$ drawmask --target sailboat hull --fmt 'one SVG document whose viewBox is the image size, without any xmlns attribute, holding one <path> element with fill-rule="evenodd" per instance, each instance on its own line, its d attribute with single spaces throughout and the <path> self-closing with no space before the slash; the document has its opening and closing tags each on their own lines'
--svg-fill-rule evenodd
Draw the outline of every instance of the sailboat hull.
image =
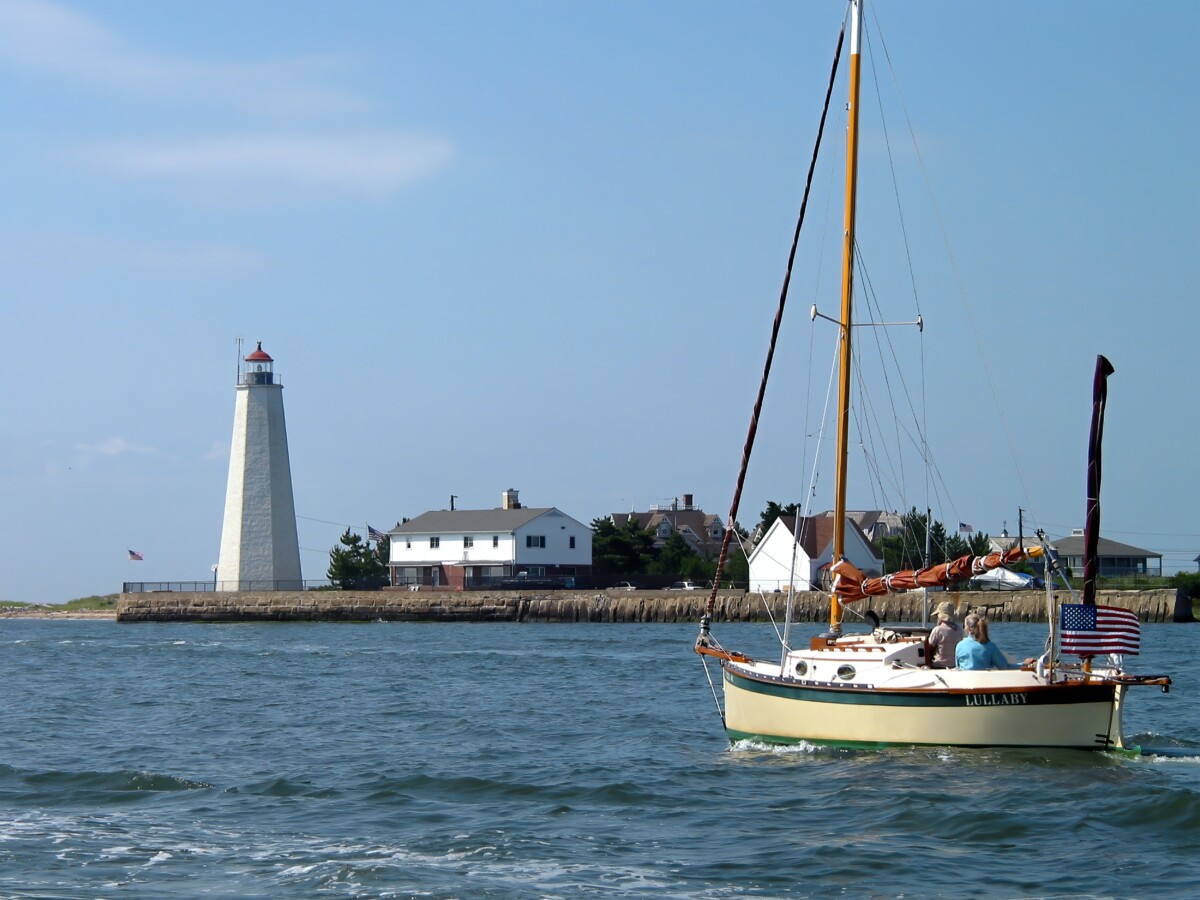
<svg viewBox="0 0 1200 900">
<path fill-rule="evenodd" d="M 814 743 L 852 746 L 939 745 L 978 747 L 1049 747 L 1094 750 L 1116 749 L 1121 746 L 1120 702 L 1125 688 L 1113 683 L 1021 683 L 1009 673 L 977 673 L 988 677 L 975 687 L 947 687 L 935 681 L 923 687 L 886 689 L 811 683 L 760 674 L 732 663 L 724 664 L 725 719 L 727 732 L 733 740 L 748 739 L 774 743 Z M 1024 681 L 1034 681 L 1031 672 Z"/>
</svg>

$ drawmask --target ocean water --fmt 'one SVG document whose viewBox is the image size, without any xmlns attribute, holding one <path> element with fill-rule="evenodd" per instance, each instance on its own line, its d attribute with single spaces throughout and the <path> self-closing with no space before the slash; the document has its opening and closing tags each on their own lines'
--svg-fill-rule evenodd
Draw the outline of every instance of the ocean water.
<svg viewBox="0 0 1200 900">
<path fill-rule="evenodd" d="M 1138 758 L 1079 752 L 902 748 L 883 751 L 729 746 L 688 625 L 200 624 L 120 625 L 113 621 L 0 620 L 0 898 L 176 897 L 685 898 L 880 897 L 1192 897 L 1200 895 L 1200 717 L 1194 659 L 1200 626 L 1166 625 L 1145 627 L 1139 670 L 1172 673 L 1173 690 L 1136 689 L 1126 714 L 1126 734 L 1156 753 Z M 726 646 L 773 655 L 769 625 L 717 625 L 714 631 Z M 1030 654 L 1042 644 L 1042 626 L 1009 624 L 994 628 L 997 641 L 1016 656 Z"/>
</svg>

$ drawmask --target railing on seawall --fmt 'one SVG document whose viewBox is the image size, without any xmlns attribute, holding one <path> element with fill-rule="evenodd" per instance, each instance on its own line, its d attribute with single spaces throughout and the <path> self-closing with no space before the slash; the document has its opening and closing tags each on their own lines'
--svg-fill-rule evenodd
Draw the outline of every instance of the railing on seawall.
<svg viewBox="0 0 1200 900">
<path fill-rule="evenodd" d="M 201 593 L 210 592 L 292 591 L 326 590 L 332 588 L 329 579 L 318 580 L 296 580 L 274 581 L 259 580 L 241 581 L 172 581 L 150 582 L 123 582 L 122 587 L 122 594 L 173 592 Z"/>
</svg>

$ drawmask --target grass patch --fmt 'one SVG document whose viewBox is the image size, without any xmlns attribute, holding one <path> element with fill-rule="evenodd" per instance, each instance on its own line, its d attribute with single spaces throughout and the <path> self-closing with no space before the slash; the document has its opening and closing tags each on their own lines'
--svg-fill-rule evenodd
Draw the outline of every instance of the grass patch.
<svg viewBox="0 0 1200 900">
<path fill-rule="evenodd" d="M 56 605 L 52 608 L 63 610 L 98 610 L 115 609 L 119 595 L 115 594 L 97 595 L 76 599 L 60 605 Z"/>
<path fill-rule="evenodd" d="M 96 595 L 75 599 L 62 604 L 31 603 L 18 601 L 0 601 L 0 609 L 19 609 L 45 611 L 75 611 L 98 610 L 115 610 L 120 594 Z"/>
</svg>

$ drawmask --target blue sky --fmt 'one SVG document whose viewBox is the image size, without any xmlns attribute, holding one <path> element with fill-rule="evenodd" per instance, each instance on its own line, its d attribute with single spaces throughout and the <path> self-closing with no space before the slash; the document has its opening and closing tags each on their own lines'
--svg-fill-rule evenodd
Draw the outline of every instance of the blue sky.
<svg viewBox="0 0 1200 900">
<path fill-rule="evenodd" d="M 706 510 L 727 514 L 843 6 L 829 2 L 221 2 L 0 2 L 0 271 L 4 351 L 0 358 L 0 599 L 51 602 L 118 590 L 123 580 L 207 580 L 218 553 L 239 339 L 263 342 L 283 379 L 304 576 L 322 578 L 338 534 L 448 506 L 490 509 L 511 486 L 528 506 L 557 506 L 581 521 L 691 493 Z M 938 475 L 932 494 L 910 463 L 883 494 L 852 478 L 851 508 L 931 506 L 939 520 L 1014 531 L 1019 506 L 1054 537 L 1082 525 L 1091 374 L 1097 352 L 1114 362 L 1105 444 L 1104 535 L 1164 554 L 1165 570 L 1195 570 L 1197 326 L 1196 62 L 1200 9 L 1196 4 L 879 2 L 868 7 L 860 246 L 885 318 L 924 315 L 926 331 L 890 330 L 888 340 L 924 374 L 905 382 L 926 425 Z M 767 500 L 802 500 L 812 473 L 814 422 L 824 398 L 831 328 L 808 321 L 810 303 L 835 311 L 842 124 L 831 123 L 740 521 L 752 527 Z M 827 509 L 832 465 L 820 468 L 813 508 Z M 893 234 L 902 208 L 908 249 Z"/>
</svg>

